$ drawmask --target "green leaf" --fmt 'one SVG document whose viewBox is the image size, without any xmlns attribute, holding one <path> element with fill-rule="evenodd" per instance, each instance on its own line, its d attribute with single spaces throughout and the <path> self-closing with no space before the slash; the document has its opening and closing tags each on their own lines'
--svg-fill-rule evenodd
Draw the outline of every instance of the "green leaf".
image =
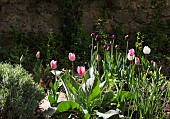
<svg viewBox="0 0 170 119">
<path fill-rule="evenodd" d="M 88 78 L 89 80 L 90 76 L 90 67 L 86 72 L 86 73 L 82 81 L 82 83 L 86 82 Z"/>
<path fill-rule="evenodd" d="M 63 82 L 65 85 L 67 89 L 69 94 L 72 95 L 72 94 L 76 97 L 75 95 L 77 95 L 79 90 L 80 84 L 77 82 L 76 81 L 74 78 L 75 77 L 73 77 L 67 72 L 61 77 Z"/>
<path fill-rule="evenodd" d="M 91 93 L 89 97 L 89 101 L 92 101 L 98 99 L 96 100 L 100 99 L 101 91 L 99 86 L 100 84 L 100 80 L 98 79 L 94 79 L 94 83 L 92 88 Z"/>
<path fill-rule="evenodd" d="M 121 91 L 119 92 L 118 92 L 121 98 L 121 101 L 125 100 L 123 99 L 131 100 L 135 99 L 135 94 L 132 92 L 125 91 Z"/>
<path fill-rule="evenodd" d="M 103 98 L 102 105 L 105 105 L 114 101 L 115 101 L 117 96 L 112 92 L 107 92 L 104 96 Z"/>
<path fill-rule="evenodd" d="M 81 112 L 82 112 L 81 108 L 79 104 L 73 101 L 65 101 L 61 102 L 58 106 L 57 109 L 58 112 L 63 112 L 71 110 L 77 110 Z"/>
<path fill-rule="evenodd" d="M 55 101 L 52 94 L 49 94 L 48 97 L 48 99 L 50 103 L 51 104 L 55 103 Z"/>
</svg>

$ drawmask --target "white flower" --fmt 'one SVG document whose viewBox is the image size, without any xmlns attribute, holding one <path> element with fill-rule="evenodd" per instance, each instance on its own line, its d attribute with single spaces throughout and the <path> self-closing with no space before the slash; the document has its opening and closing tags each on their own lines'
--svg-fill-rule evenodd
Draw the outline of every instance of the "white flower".
<svg viewBox="0 0 170 119">
<path fill-rule="evenodd" d="M 135 55 L 131 56 L 130 57 L 130 53 L 129 52 L 127 56 L 128 60 L 132 61 L 135 57 Z"/>
<path fill-rule="evenodd" d="M 143 49 L 143 53 L 146 54 L 150 54 L 151 50 L 148 46 L 145 46 Z"/>
</svg>

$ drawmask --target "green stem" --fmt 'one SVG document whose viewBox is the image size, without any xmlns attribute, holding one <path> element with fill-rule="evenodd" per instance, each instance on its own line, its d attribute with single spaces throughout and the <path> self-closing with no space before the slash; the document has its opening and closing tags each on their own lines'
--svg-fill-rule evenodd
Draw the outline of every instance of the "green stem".
<svg viewBox="0 0 170 119">
<path fill-rule="evenodd" d="M 92 42 L 91 55 L 91 66 L 93 62 L 92 63 L 93 55 L 93 50 L 94 46 L 93 43 L 93 39 L 92 37 Z"/>
<path fill-rule="evenodd" d="M 128 39 L 127 41 L 126 52 L 126 56 L 125 65 L 127 61 L 127 57 L 128 45 Z"/>
<path fill-rule="evenodd" d="M 72 60 L 72 76 L 74 76 L 74 64 Z"/>
</svg>

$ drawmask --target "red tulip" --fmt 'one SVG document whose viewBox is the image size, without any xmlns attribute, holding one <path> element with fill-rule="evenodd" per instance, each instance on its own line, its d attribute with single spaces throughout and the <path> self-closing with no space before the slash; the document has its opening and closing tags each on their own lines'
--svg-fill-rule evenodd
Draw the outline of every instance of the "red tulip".
<svg viewBox="0 0 170 119">
<path fill-rule="evenodd" d="M 81 74 L 79 75 L 84 76 L 86 73 L 85 67 L 83 66 L 78 66 L 77 69 L 78 74 Z"/>
<path fill-rule="evenodd" d="M 69 57 L 68 55 L 70 61 L 75 61 L 75 57 L 76 58 L 74 53 L 69 53 Z"/>
<path fill-rule="evenodd" d="M 50 63 L 52 69 L 56 69 L 57 67 L 57 61 L 52 60 Z"/>
</svg>

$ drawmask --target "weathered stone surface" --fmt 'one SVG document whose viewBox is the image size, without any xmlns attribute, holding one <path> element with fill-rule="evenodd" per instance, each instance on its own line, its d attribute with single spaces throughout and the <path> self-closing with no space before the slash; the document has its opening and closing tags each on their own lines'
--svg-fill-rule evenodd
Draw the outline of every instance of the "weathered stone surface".
<svg viewBox="0 0 170 119">
<path fill-rule="evenodd" d="M 48 32 L 52 29 L 54 32 L 59 33 L 60 22 L 59 18 L 60 18 L 57 13 L 58 11 L 57 4 L 53 2 L 41 1 L 29 0 L 31 1 L 19 0 L 0 0 L 0 31 L 7 28 L 11 26 L 17 27 L 24 31 L 33 31 L 37 32 L 40 31 L 44 32 Z M 114 8 L 106 8 L 110 6 L 106 6 L 103 9 L 105 13 L 109 13 L 106 18 L 105 29 L 107 32 L 121 23 L 123 27 L 122 29 L 127 32 L 130 30 L 132 31 L 139 30 L 139 28 L 144 27 L 149 24 L 155 14 L 155 10 L 157 5 L 162 1 L 160 0 L 155 0 L 153 3 L 153 0 L 118 0 L 110 1 L 112 0 L 107 0 L 108 4 L 107 5 L 111 2 L 113 3 L 114 1 Z M 105 1 L 104 0 L 99 2 L 98 0 L 94 0 L 92 1 L 88 1 L 88 3 L 84 5 L 83 12 L 82 22 L 83 24 L 83 30 L 87 33 L 89 33 L 93 31 L 93 27 L 98 18 L 103 18 L 101 11 L 102 11 L 101 7 Z M 165 21 L 169 21 L 170 17 L 170 0 L 165 0 L 165 7 L 161 13 L 162 17 Z"/>
</svg>

